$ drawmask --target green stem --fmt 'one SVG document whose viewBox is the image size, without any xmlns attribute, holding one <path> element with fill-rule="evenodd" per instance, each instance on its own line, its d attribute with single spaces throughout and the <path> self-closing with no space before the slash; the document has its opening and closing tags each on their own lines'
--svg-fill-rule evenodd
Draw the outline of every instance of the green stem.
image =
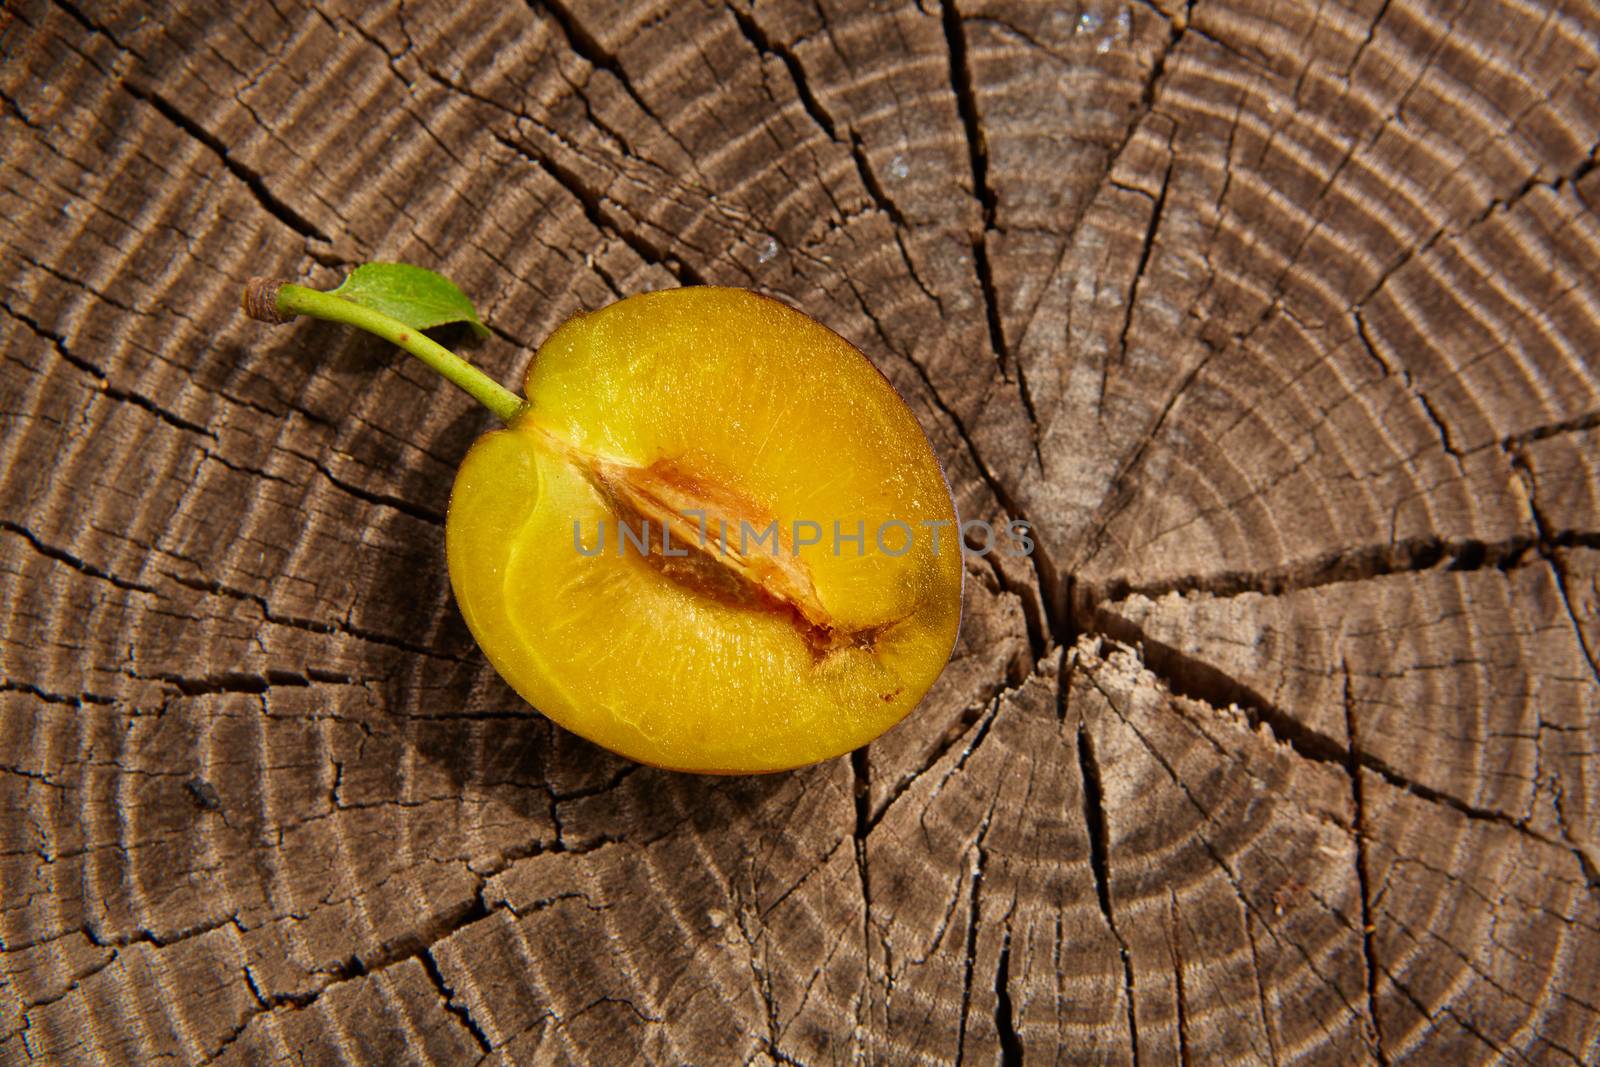
<svg viewBox="0 0 1600 1067">
<path fill-rule="evenodd" d="M 391 342 L 404 349 L 471 396 L 507 424 L 528 407 L 526 401 L 490 378 L 467 361 L 433 341 L 420 331 L 388 316 L 335 295 L 286 282 L 278 286 L 272 304 L 282 316 L 303 315 L 357 327 Z"/>
</svg>

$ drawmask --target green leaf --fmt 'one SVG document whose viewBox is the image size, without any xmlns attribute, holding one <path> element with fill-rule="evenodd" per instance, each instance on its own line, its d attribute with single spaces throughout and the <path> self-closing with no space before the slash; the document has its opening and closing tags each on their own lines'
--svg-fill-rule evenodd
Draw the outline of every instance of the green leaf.
<svg viewBox="0 0 1600 1067">
<path fill-rule="evenodd" d="M 435 272 L 411 265 L 395 263 L 370 263 L 357 266 L 332 294 L 386 315 L 418 330 L 458 322 L 467 322 L 481 337 L 489 334 L 470 301 L 456 285 Z"/>
</svg>

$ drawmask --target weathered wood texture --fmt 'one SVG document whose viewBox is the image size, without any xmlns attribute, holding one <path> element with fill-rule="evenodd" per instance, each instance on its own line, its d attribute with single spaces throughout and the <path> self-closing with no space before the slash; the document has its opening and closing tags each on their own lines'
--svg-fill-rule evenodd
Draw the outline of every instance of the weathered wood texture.
<svg viewBox="0 0 1600 1067">
<path fill-rule="evenodd" d="M 28 0 L 0 13 L 0 425 L 0 905 L 0 1062 L 716 1063 L 1594 1063 L 1600 1060 L 1600 276 L 1600 13 L 1592 3 L 1365 0 L 1025 4 L 1014 0 L 442 3 L 131 4 Z M 778 777 L 717 781 L 635 768 L 531 716 L 478 655 L 448 595 L 441 526 L 454 466 L 488 417 L 374 341 L 308 322 L 269 331 L 237 314 L 240 285 L 253 273 L 332 280 L 366 258 L 417 260 L 461 281 L 498 331 L 473 354 L 504 381 L 563 317 L 634 291 L 698 281 L 754 286 L 791 300 L 861 344 L 924 420 L 968 516 L 1030 518 L 1042 549 L 1031 563 L 973 561 L 963 643 L 924 709 L 861 756 Z"/>
</svg>

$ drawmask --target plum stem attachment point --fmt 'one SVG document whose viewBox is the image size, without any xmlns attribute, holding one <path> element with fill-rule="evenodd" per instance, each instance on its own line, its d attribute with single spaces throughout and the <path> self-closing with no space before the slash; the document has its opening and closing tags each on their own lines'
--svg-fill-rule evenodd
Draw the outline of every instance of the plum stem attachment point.
<svg viewBox="0 0 1600 1067">
<path fill-rule="evenodd" d="M 385 314 L 331 293 L 273 279 L 253 278 L 247 283 L 242 300 L 243 311 L 252 318 L 277 325 L 300 315 L 355 326 L 399 346 L 486 407 L 503 422 L 508 423 L 528 408 L 527 402 L 492 379 L 464 359 L 430 339 L 423 332 Z"/>
</svg>

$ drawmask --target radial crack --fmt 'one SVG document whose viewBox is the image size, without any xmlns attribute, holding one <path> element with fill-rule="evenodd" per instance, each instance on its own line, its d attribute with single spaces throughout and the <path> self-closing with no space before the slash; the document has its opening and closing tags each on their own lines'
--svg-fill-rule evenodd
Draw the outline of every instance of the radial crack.
<svg viewBox="0 0 1600 1067">
<path fill-rule="evenodd" d="M 1532 828 L 1522 819 L 1500 810 L 1483 807 L 1412 778 L 1381 757 L 1317 731 L 1289 713 L 1271 704 L 1249 687 L 1220 670 L 1165 643 L 1150 639 L 1130 620 L 1102 618 L 1090 631 L 1140 649 L 1143 661 L 1172 694 L 1215 707 L 1238 706 L 1253 727 L 1266 726 L 1274 741 L 1287 747 L 1303 758 L 1315 762 L 1347 766 L 1352 762 L 1384 779 L 1388 784 L 1421 799 L 1447 807 L 1472 820 L 1495 823 L 1535 841 L 1573 855 L 1590 889 L 1600 894 L 1600 875 L 1583 850 Z"/>
<path fill-rule="evenodd" d="M 1563 420 L 1537 426 L 1507 436 L 1499 442 L 1501 448 L 1507 450 L 1542 439 L 1569 433 L 1583 432 L 1600 426 L 1600 411 L 1591 411 Z"/>
<path fill-rule="evenodd" d="M 1010 989 L 1011 933 L 1007 928 L 999 958 L 995 980 L 996 1005 L 995 1010 L 995 1023 L 1000 1045 L 1000 1067 L 1022 1067 L 1024 1059 L 1024 1048 L 1016 1028 L 1014 1010 Z"/>
<path fill-rule="evenodd" d="M 455 999 L 453 988 L 446 983 L 431 950 L 425 948 L 418 956 L 419 961 L 431 981 L 443 999 L 445 1010 L 458 1018 L 463 1026 L 486 1054 L 492 1051 L 492 1045 L 485 1032 L 472 1016 L 466 1004 Z"/>
<path fill-rule="evenodd" d="M 1073 611 L 1080 625 L 1092 629 L 1099 606 L 1133 596 L 1155 599 L 1171 594 L 1202 594 L 1219 599 L 1253 593 L 1274 597 L 1336 584 L 1359 582 L 1393 575 L 1440 570 L 1453 572 L 1495 569 L 1507 572 L 1525 564 L 1539 541 L 1532 536 L 1516 536 L 1492 542 L 1469 538 L 1414 538 L 1337 550 L 1315 558 L 1268 569 L 1183 575 L 1142 584 L 1122 577 L 1094 585 L 1084 581 L 1077 584 Z M 1552 532 L 1547 542 L 1556 547 L 1600 547 L 1600 532 L 1568 530 Z"/>
<path fill-rule="evenodd" d="M 397 496 L 368 489 L 346 481 L 333 474 L 326 464 L 316 457 L 285 448 L 288 453 L 307 462 L 327 481 L 341 491 L 359 500 L 377 506 L 386 507 L 428 524 L 443 527 L 447 516 L 432 509 Z"/>
<path fill-rule="evenodd" d="M 1143 123 L 1154 112 L 1154 101 L 1161 82 L 1165 78 L 1167 58 L 1180 42 L 1190 25 L 1194 0 L 1189 1 L 1184 11 L 1170 19 L 1168 38 L 1156 55 L 1142 87 L 1138 109 L 1125 122 L 1122 133 L 1116 144 L 1107 149 L 1103 166 L 1092 193 L 1084 198 L 1081 206 L 1063 228 L 1059 254 L 1046 276 L 1046 284 L 1042 285 L 1023 319 L 1023 333 L 1035 320 L 1045 294 L 1067 260 L 1079 228 L 1091 205 L 1096 201 L 1106 185 L 1112 183 L 1111 176 L 1121 156 Z M 1230 132 L 1230 150 L 1233 136 Z"/>
<path fill-rule="evenodd" d="M 1127 504 L 1125 490 L 1131 476 L 1140 464 L 1178 403 L 1201 373 L 1223 349 L 1205 343 L 1201 338 L 1206 351 L 1168 397 L 1157 415 L 1110 481 L 1108 490 L 1096 511 L 1096 519 L 1090 534 L 1084 538 L 1084 543 L 1093 546 L 1092 551 L 1097 551 L 1111 523 Z"/>
<path fill-rule="evenodd" d="M 1367 1008 L 1372 1028 L 1373 1052 L 1381 1067 L 1388 1067 L 1390 1060 L 1385 1049 L 1381 1018 L 1378 1011 L 1378 967 L 1376 962 L 1375 931 L 1371 907 L 1370 866 L 1367 851 L 1367 828 L 1362 780 L 1362 770 L 1356 755 L 1359 745 L 1349 669 L 1347 663 L 1342 665 L 1344 676 L 1344 706 L 1346 731 L 1349 744 L 1346 767 L 1351 786 L 1357 881 L 1360 895 L 1363 955 L 1366 975 Z"/>
<path fill-rule="evenodd" d="M 602 196 L 587 187 L 575 173 L 536 148 L 498 132 L 492 132 L 494 139 L 520 157 L 532 163 L 558 184 L 578 202 L 585 217 L 596 230 L 617 237 L 644 262 L 661 267 L 671 273 L 682 285 L 707 285 L 707 280 L 689 264 L 665 251 L 634 230 L 623 225 L 606 210 Z"/>
<path fill-rule="evenodd" d="M 1190 1067 L 1190 1054 L 1188 1044 L 1187 998 L 1185 989 L 1184 974 L 1186 967 L 1181 947 L 1181 933 L 1176 890 L 1169 886 L 1169 905 L 1171 924 L 1171 948 L 1173 959 L 1174 993 L 1176 1032 L 1180 1067 Z"/>
<path fill-rule="evenodd" d="M 1159 190 L 1154 199 L 1148 223 L 1144 234 L 1129 293 L 1124 305 L 1124 316 L 1118 342 L 1119 362 L 1126 363 L 1128 347 L 1128 338 L 1141 287 L 1149 261 L 1166 202 L 1171 179 L 1174 156 L 1169 142 L 1168 160 Z M 1109 360 L 1102 360 L 1099 410 L 1103 411 L 1109 371 Z"/>
<path fill-rule="evenodd" d="M 971 244 L 978 282 L 985 302 L 986 318 L 992 348 L 1002 375 L 1008 379 L 1014 365 L 1005 340 L 997 293 L 985 237 L 996 225 L 998 197 L 988 181 L 988 156 L 978 108 L 963 22 L 953 0 L 941 0 L 940 11 L 949 59 L 951 84 L 967 142 L 973 190 L 981 208 L 982 228 L 972 239 Z M 1025 397 L 1031 416 L 1031 400 Z"/>
<path fill-rule="evenodd" d="M 122 578 L 93 565 L 66 551 L 46 543 L 26 527 L 6 519 L 0 519 L 0 528 L 25 540 L 38 554 L 67 566 L 85 575 L 108 583 L 120 589 L 154 595 L 156 591 L 154 587 Z"/>
<path fill-rule="evenodd" d="M 1405 389 L 1417 402 L 1432 425 L 1443 449 L 1452 459 L 1458 471 L 1464 476 L 1463 452 L 1455 445 L 1451 431 L 1421 388 L 1416 384 L 1409 370 L 1401 366 L 1398 375 Z M 1394 373 L 1394 368 L 1381 354 L 1368 329 L 1363 313 L 1358 307 L 1353 313 L 1358 338 L 1369 357 L 1390 373 Z"/>
<path fill-rule="evenodd" d="M 772 40 L 753 16 L 730 3 L 727 8 L 741 32 L 759 54 L 777 58 L 785 67 L 801 104 L 807 114 L 831 141 L 841 142 L 833 118 L 813 93 L 798 57 L 791 50 Z"/>
<path fill-rule="evenodd" d="M 1600 548 L 1600 539 L 1589 535 L 1572 535 L 1565 531 L 1553 531 L 1548 524 L 1538 503 L 1538 492 L 1533 470 L 1521 450 L 1511 449 L 1508 454 L 1512 468 L 1522 482 L 1535 528 L 1538 534 L 1537 546 L 1540 557 L 1545 560 L 1552 570 L 1560 597 L 1578 643 L 1589 665 L 1592 676 L 1600 682 L 1600 661 L 1571 603 L 1565 565 L 1555 549 L 1577 546 Z"/>
<path fill-rule="evenodd" d="M 1168 760 L 1103 686 L 1093 673 L 1089 672 L 1086 677 L 1099 693 L 1109 708 L 1128 729 L 1205 823 L 1213 824 L 1216 818 L 1198 799 Z M 1306 947 L 1297 941 L 1282 937 L 1263 920 L 1261 925 L 1277 943 L 1286 944 L 1299 955 L 1313 975 L 1329 989 L 1335 992 L 1348 1015 L 1357 1020 L 1363 1018 L 1361 1010 L 1351 1003 L 1339 985 L 1322 972 Z M 1257 906 L 1248 896 L 1238 874 L 1217 849 L 1216 845 L 1203 833 L 1196 832 L 1195 838 L 1231 887 L 1247 914 L 1259 917 Z M 1340 911 L 1319 899 L 1319 903 L 1340 923 L 1349 927 L 1349 922 Z M 1317 1024 L 1327 1031 L 1326 1025 L 1319 1020 Z"/>
<path fill-rule="evenodd" d="M 200 592 L 255 603 L 265 621 L 316 634 L 341 633 L 360 640 L 389 647 L 412 654 L 462 664 L 471 664 L 476 661 L 455 654 L 354 625 L 346 619 L 326 621 L 279 613 L 272 610 L 264 596 L 235 588 L 210 579 L 198 579 L 163 570 L 163 575 L 178 585 Z M 139 590 L 155 594 L 156 590 L 152 588 Z"/>
<path fill-rule="evenodd" d="M 31 317 L 1 303 L 0 310 L 25 326 L 41 339 L 50 342 L 63 361 L 97 381 L 100 392 L 114 399 L 127 402 L 148 412 L 174 428 L 217 441 L 217 434 L 205 427 L 167 410 L 145 396 L 112 384 L 103 370 L 97 365 L 73 353 L 68 347 L 62 335 L 41 325 Z"/>
<path fill-rule="evenodd" d="M 1573 187 L 1594 169 L 1600 144 L 1596 144 L 1570 173 L 1542 179 L 1538 173 L 1528 176 L 1515 191 L 1505 196 L 1493 198 L 1475 215 L 1453 226 L 1448 222 L 1442 224 L 1420 243 L 1414 242 L 1391 264 L 1381 271 L 1375 281 L 1351 306 L 1351 311 L 1358 311 L 1372 301 L 1394 276 L 1411 263 L 1424 259 L 1442 239 L 1459 239 L 1487 220 L 1497 209 L 1507 213 L 1516 209 L 1524 198 L 1536 189 L 1543 188 L 1558 192 L 1563 185 Z"/>
<path fill-rule="evenodd" d="M 976 958 L 978 933 L 981 919 L 981 893 L 987 853 L 983 843 L 994 811 L 992 803 L 974 839 L 974 857 L 970 874 L 969 897 L 962 990 L 956 1044 L 959 1059 L 963 1057 L 970 1014 L 970 1005 Z"/>
<path fill-rule="evenodd" d="M 157 92 L 123 81 L 122 88 L 135 98 L 149 105 L 176 127 L 213 153 L 226 168 L 247 187 L 263 208 L 281 222 L 306 238 L 329 244 L 333 241 L 311 221 L 271 191 L 260 173 L 246 166 L 230 154 L 224 142 Z"/>
<path fill-rule="evenodd" d="M 109 696 L 88 692 L 77 694 L 58 693 L 43 689 L 30 683 L 9 679 L 0 680 L 0 692 L 27 693 L 47 703 L 82 708 L 83 704 L 108 705 L 116 704 L 116 700 Z"/>
<path fill-rule="evenodd" d="M 1098 763 L 1094 755 L 1093 742 L 1085 721 L 1080 718 L 1077 731 L 1077 750 L 1082 789 L 1082 813 L 1089 846 L 1089 860 L 1099 906 L 1109 931 L 1118 944 L 1123 968 L 1126 1014 L 1133 1064 L 1139 1064 L 1139 1042 L 1133 969 L 1127 943 L 1117 927 L 1109 881 L 1109 831 L 1105 817 L 1103 788 Z"/>
<path fill-rule="evenodd" d="M 902 260 L 912 281 L 936 305 L 942 317 L 944 309 L 943 301 L 926 283 L 917 271 L 904 238 L 904 232 L 911 228 L 898 206 L 883 187 L 868 159 L 859 133 L 850 128 L 848 140 L 842 135 L 838 124 L 811 88 L 803 64 L 791 48 L 771 38 L 752 15 L 729 4 L 728 9 L 742 33 L 759 54 L 776 58 L 783 64 L 805 112 L 831 141 L 848 149 L 861 183 L 873 205 L 888 218 Z"/>
<path fill-rule="evenodd" d="M 543 8 L 554 20 L 572 51 L 595 68 L 603 71 L 615 78 L 631 101 L 663 131 L 694 165 L 695 155 L 642 97 L 617 55 L 602 46 L 566 5 L 555 0 L 526 0 L 530 9 Z"/>
<path fill-rule="evenodd" d="M 948 418 L 970 457 L 976 471 L 1004 513 L 1011 519 L 1021 519 L 1026 516 L 1015 499 L 989 467 L 962 419 L 945 401 L 935 386 L 926 368 L 910 354 L 895 347 L 858 292 L 858 299 L 868 317 L 877 327 L 879 335 L 889 350 L 900 356 L 914 371 L 926 389 L 934 406 Z M 1043 544 L 1035 539 L 1034 550 L 1027 557 L 1039 584 L 1045 633 L 1060 634 L 1064 624 L 1058 620 L 1055 605 L 1059 600 L 1053 578 L 1058 573 Z"/>
</svg>

